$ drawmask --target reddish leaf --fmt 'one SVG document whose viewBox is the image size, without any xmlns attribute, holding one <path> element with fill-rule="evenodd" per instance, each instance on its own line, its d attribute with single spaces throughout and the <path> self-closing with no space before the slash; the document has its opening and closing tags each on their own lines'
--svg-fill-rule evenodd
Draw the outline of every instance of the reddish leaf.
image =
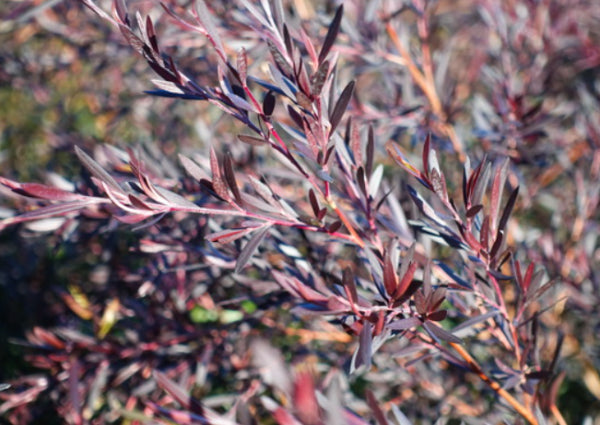
<svg viewBox="0 0 600 425">
<path fill-rule="evenodd" d="M 411 262 L 408 267 L 408 269 L 401 279 L 394 294 L 394 299 L 398 299 L 402 297 L 410 285 L 413 279 L 415 272 L 417 268 L 417 263 Z"/>
<path fill-rule="evenodd" d="M 374 415 L 376 420 L 379 425 L 389 425 L 384 413 L 378 403 L 374 395 L 371 390 L 367 389 L 366 394 L 367 403 L 371 409 Z"/>
<path fill-rule="evenodd" d="M 58 201 L 73 201 L 86 199 L 85 196 L 70 192 L 46 185 L 34 183 L 21 183 L 18 188 L 13 189 L 14 192 L 19 193 L 23 195 L 42 199 Z"/>
<path fill-rule="evenodd" d="M 396 265 L 392 263 L 392 253 L 391 253 L 393 245 L 391 243 L 385 253 L 384 259 L 383 276 L 383 280 L 386 291 L 389 296 L 393 297 L 397 290 L 398 286 L 398 277 L 396 273 Z"/>
<path fill-rule="evenodd" d="M 156 370 L 153 371 L 153 376 L 159 386 L 164 390 L 180 404 L 186 409 L 198 415 L 204 415 L 204 409 L 202 405 L 189 394 L 189 392 L 173 381 L 165 374 Z"/>
</svg>

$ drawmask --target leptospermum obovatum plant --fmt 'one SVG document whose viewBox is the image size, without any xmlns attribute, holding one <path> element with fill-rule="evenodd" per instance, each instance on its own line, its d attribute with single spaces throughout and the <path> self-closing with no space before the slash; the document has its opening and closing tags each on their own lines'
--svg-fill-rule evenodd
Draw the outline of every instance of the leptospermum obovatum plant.
<svg viewBox="0 0 600 425">
<path fill-rule="evenodd" d="M 355 82 L 339 83 L 338 54 L 333 47 L 341 27 L 343 8 L 339 6 L 319 47 L 304 31 L 287 27 L 282 8 L 277 2 L 259 7 L 246 2 L 251 27 L 260 35 L 270 54 L 267 80 L 249 74 L 250 60 L 244 48 L 233 55 L 222 40 L 205 3 L 199 2 L 190 17 L 164 4 L 165 11 L 180 28 L 206 36 L 217 55 L 217 87 L 202 86 L 186 75 L 171 57 L 162 52 L 152 19 L 129 15 L 122 1 L 115 2 L 113 18 L 89 1 L 84 4 L 117 27 L 160 77 L 150 95 L 210 102 L 241 123 L 247 129 L 237 137 L 251 149 L 267 151 L 281 168 L 281 175 L 298 189 L 291 194 L 265 167 L 238 172 L 235 157 L 213 145 L 207 157 L 179 156 L 183 167 L 200 190 L 188 194 L 175 182 L 154 177 L 134 149 L 126 154 L 109 148 L 105 167 L 79 148 L 75 152 L 91 177 L 96 193 L 76 193 L 36 183 L 21 183 L 2 178 L 1 183 L 15 193 L 49 204 L 3 221 L 2 226 L 57 217 L 72 217 L 81 212 L 101 212 L 138 227 L 155 225 L 168 214 L 181 213 L 209 216 L 211 221 L 205 240 L 224 247 L 242 239 L 233 270 L 242 276 L 249 267 L 266 267 L 274 281 L 299 302 L 295 312 L 325 315 L 359 340 L 349 366 L 351 374 L 370 369 L 377 351 L 387 343 L 403 345 L 396 355 L 409 358 L 409 364 L 432 355 L 480 378 L 501 400 L 530 423 L 542 423 L 544 413 L 560 418 L 555 402 L 558 381 L 555 368 L 560 346 L 547 364 L 539 361 L 537 335 L 538 299 L 552 285 L 533 263 L 522 265 L 507 247 L 508 225 L 519 191 L 507 183 L 510 161 L 493 164 L 484 159 L 472 167 L 440 105 L 427 66 L 423 74 L 409 61 L 411 73 L 426 95 L 438 120 L 438 132 L 450 139 L 464 166 L 462 185 L 447 180 L 429 135 L 423 141 L 421 166 L 413 165 L 395 142 L 385 143 L 385 152 L 422 187 L 405 186 L 420 215 L 409 223 L 376 155 L 384 141 L 377 139 L 375 129 L 346 114 L 354 96 Z M 316 397 L 317 385 L 312 374 L 299 371 L 286 391 L 297 405 L 287 408 L 268 398 L 262 402 L 279 423 L 320 423 L 326 416 Z M 198 421 L 219 422 L 225 420 L 190 398 L 189 393 L 155 368 L 153 378 L 185 411 L 172 410 L 150 400 L 145 404 L 150 413 L 183 423 Z M 352 266 L 327 268 L 271 233 L 286 229 L 306 235 L 308 245 L 339 260 L 348 257 L 356 260 Z M 455 251 L 452 262 L 432 257 L 413 234 L 413 230 Z M 259 258 L 273 246 L 287 258 L 282 267 L 272 268 Z M 39 329 L 33 340 L 65 350 L 66 343 Z M 379 424 L 389 420 L 371 392 L 366 398 Z M 475 359 L 469 347 L 486 346 L 495 358 Z M 390 24 L 386 31 L 402 56 L 409 58 Z M 130 170 L 130 177 L 116 176 L 114 171 Z M 90 340 L 79 344 L 101 351 Z M 347 412 L 347 423 L 362 423 Z M 242 398 L 254 395 L 250 389 Z"/>
</svg>

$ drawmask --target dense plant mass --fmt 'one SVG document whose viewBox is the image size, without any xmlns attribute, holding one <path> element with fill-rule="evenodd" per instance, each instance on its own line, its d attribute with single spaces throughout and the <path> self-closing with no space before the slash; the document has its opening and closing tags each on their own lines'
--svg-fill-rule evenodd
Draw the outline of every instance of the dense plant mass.
<svg viewBox="0 0 600 425">
<path fill-rule="evenodd" d="M 585 2 L 399 1 L 347 2 L 271 1 L 181 2 L 113 4 L 83 0 L 76 6 L 31 1 L 6 11 L 3 30 L 19 54 L 3 59 L 4 97 L 32 89 L 34 104 L 51 100 L 29 38 L 42 29 L 58 32 L 70 45 L 63 55 L 44 59 L 75 82 L 88 62 L 81 84 L 90 125 L 48 130 L 42 141 L 56 170 L 19 172 L 19 122 L 10 117 L 1 127 L 4 168 L 0 181 L 5 206 L 0 221 L 4 299 L 35 300 L 33 313 L 6 304 L 8 335 L 6 377 L 0 385 L 0 414 L 10 423 L 33 423 L 53 417 L 58 423 L 299 424 L 523 423 L 532 424 L 600 423 L 598 359 L 599 300 L 600 100 L 600 6 Z M 69 114 L 69 102 L 46 106 Z M 144 59 L 154 77 L 137 68 Z M 46 182 L 24 182 L 30 174 Z M 134 72 L 114 67 L 127 62 Z"/>
</svg>

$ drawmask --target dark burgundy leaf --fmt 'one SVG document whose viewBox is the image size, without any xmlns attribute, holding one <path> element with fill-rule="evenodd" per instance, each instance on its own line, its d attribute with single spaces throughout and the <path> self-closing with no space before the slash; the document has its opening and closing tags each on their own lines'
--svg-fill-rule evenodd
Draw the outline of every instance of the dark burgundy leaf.
<svg viewBox="0 0 600 425">
<path fill-rule="evenodd" d="M 315 216 L 316 217 L 318 217 L 320 211 L 320 207 L 318 201 L 314 192 L 312 188 L 310 189 L 309 190 L 309 198 L 312 209 Z"/>
<path fill-rule="evenodd" d="M 237 204 L 241 206 L 243 205 L 243 200 L 240 193 L 235 176 L 233 168 L 233 161 L 230 153 L 226 153 L 223 164 L 224 179 L 232 193 Z"/>
<path fill-rule="evenodd" d="M 498 230 L 504 230 L 514 207 L 519 191 L 519 186 L 512 191 L 507 202 L 505 207 L 498 225 Z"/>
<path fill-rule="evenodd" d="M 288 105 L 288 112 L 290 116 L 299 128 L 303 129 L 304 127 L 304 121 L 302 117 L 295 109 Z"/>
<path fill-rule="evenodd" d="M 422 154 L 423 168 L 425 175 L 425 176 L 429 178 L 429 166 L 430 144 L 430 133 L 428 133 L 426 137 L 424 145 Z"/>
<path fill-rule="evenodd" d="M 365 176 L 363 167 L 358 167 L 357 171 L 356 172 L 356 180 L 358 184 L 360 190 L 366 199 L 369 197 L 367 189 L 365 180 Z"/>
<path fill-rule="evenodd" d="M 369 125 L 368 131 L 368 135 L 366 151 L 366 160 L 365 169 L 367 176 L 371 176 L 372 174 L 374 155 L 374 135 L 373 126 Z"/>
<path fill-rule="evenodd" d="M 323 63 L 327 56 L 330 50 L 334 43 L 340 28 L 340 26 L 343 14 L 343 4 L 341 4 L 336 11 L 336 13 L 330 25 L 326 36 L 323 45 L 319 54 L 319 64 Z"/>
<path fill-rule="evenodd" d="M 340 121 L 343 116 L 350 101 L 354 90 L 355 82 L 351 81 L 344 89 L 336 103 L 330 118 L 331 127 L 330 131 L 330 135 L 333 133 Z"/>
<path fill-rule="evenodd" d="M 427 315 L 427 319 L 432 321 L 437 322 L 444 320 L 447 316 L 447 311 L 445 310 L 439 310 L 434 312 Z"/>
<path fill-rule="evenodd" d="M 479 204 L 470 208 L 466 213 L 466 217 L 468 218 L 472 218 L 476 215 L 483 209 L 483 205 Z"/>
<path fill-rule="evenodd" d="M 265 116 L 271 116 L 275 108 L 276 102 L 276 98 L 271 90 L 265 95 L 263 102 L 263 112 Z"/>
<path fill-rule="evenodd" d="M 293 49 L 292 40 L 288 29 L 287 24 L 283 23 L 283 33 L 284 43 L 289 57 L 293 57 Z"/>
<path fill-rule="evenodd" d="M 338 220 L 333 222 L 327 227 L 328 232 L 333 233 L 340 229 L 342 226 L 342 222 Z"/>
</svg>

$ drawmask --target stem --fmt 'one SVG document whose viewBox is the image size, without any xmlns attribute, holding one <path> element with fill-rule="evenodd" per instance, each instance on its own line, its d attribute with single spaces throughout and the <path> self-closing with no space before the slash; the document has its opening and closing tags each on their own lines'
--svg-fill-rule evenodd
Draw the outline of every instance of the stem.
<svg viewBox="0 0 600 425">
<path fill-rule="evenodd" d="M 538 421 L 531 412 L 509 393 L 504 389 L 495 381 L 488 377 L 476 361 L 460 344 L 450 342 L 450 344 L 454 349 L 467 363 L 472 372 L 473 372 L 493 390 L 496 394 L 504 399 L 512 407 L 526 420 L 532 425 L 538 425 Z"/>
<path fill-rule="evenodd" d="M 417 66 L 410 55 L 401 42 L 397 33 L 390 23 L 386 23 L 386 29 L 390 38 L 403 59 L 408 70 L 414 80 L 425 95 L 431 107 L 433 114 L 437 117 L 439 121 L 438 125 L 440 132 L 450 139 L 454 149 L 458 155 L 461 162 L 465 162 L 466 156 L 463 150 L 462 144 L 458 137 L 454 128 L 448 121 L 438 94 L 436 90 L 433 75 L 430 50 L 427 43 L 422 44 L 423 54 L 423 59 L 426 73 L 424 74 Z"/>
</svg>

